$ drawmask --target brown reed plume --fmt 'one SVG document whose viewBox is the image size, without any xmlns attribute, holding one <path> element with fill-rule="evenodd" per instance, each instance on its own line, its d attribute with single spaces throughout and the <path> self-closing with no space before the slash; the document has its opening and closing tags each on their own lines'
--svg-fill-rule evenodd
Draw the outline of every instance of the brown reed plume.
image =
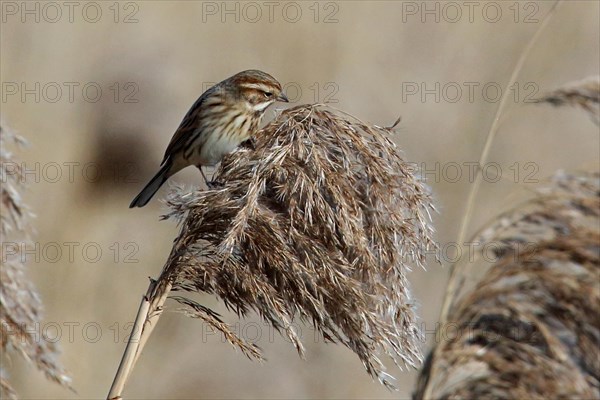
<svg viewBox="0 0 600 400">
<path fill-rule="evenodd" d="M 586 111 L 598 126 L 600 123 L 600 76 L 592 76 L 585 79 L 575 82 L 567 84 L 562 87 L 547 94 L 537 101 L 539 103 L 548 103 L 557 106 L 563 106 L 568 105 L 581 108 Z"/>
<path fill-rule="evenodd" d="M 422 370 L 414 399 L 501 398 L 505 399 L 600 398 L 600 360 L 598 356 L 600 329 L 600 173 L 575 174 L 558 173 L 551 186 L 542 190 L 537 198 L 496 219 L 475 241 L 494 245 L 496 260 L 482 257 L 474 262 L 475 268 L 486 271 L 474 289 L 465 295 L 450 312 L 447 324 L 452 324 L 452 337 L 440 337 Z"/>
<path fill-rule="evenodd" d="M 179 221 L 181 229 L 159 279 L 152 282 L 140 308 L 131 339 L 108 397 L 119 398 L 127 378 L 162 310 L 162 305 L 170 290 L 183 293 L 172 298 L 184 305 L 189 315 L 206 321 L 250 357 L 260 359 L 262 354 L 253 344 L 244 342 L 217 314 L 185 295 L 200 292 L 215 294 L 240 316 L 255 312 L 280 332 L 288 337 L 302 357 L 303 344 L 291 325 L 297 319 L 312 324 L 327 341 L 342 343 L 356 353 L 369 373 L 391 388 L 391 383 L 377 354 L 388 354 L 398 365 L 415 366 L 422 359 L 418 343 L 420 337 L 407 277 L 410 266 L 424 266 L 426 250 L 434 248 L 430 220 L 431 200 L 425 185 L 415 177 L 410 164 L 403 160 L 388 137 L 391 129 L 367 125 L 352 117 L 321 105 L 307 105 L 286 110 L 259 132 L 251 144 L 226 157 L 215 175 L 216 186 L 206 191 L 174 190 L 168 201 L 171 211 L 164 217 Z"/>
<path fill-rule="evenodd" d="M 26 277 L 22 246 L 28 242 L 28 235 L 32 230 L 28 220 L 30 215 L 20 196 L 23 184 L 20 166 L 7 149 L 7 144 L 23 144 L 24 140 L 0 124 L 0 241 L 2 245 L 0 249 L 0 341 L 3 357 L 7 357 L 7 351 L 15 350 L 32 363 L 50 379 L 68 388 L 71 381 L 59 364 L 57 352 L 53 343 L 46 341 L 43 335 L 35 334 L 41 319 L 41 302 L 33 286 Z M 5 371 L 0 371 L 0 397 L 10 399 L 18 397 L 4 375 Z"/>
</svg>

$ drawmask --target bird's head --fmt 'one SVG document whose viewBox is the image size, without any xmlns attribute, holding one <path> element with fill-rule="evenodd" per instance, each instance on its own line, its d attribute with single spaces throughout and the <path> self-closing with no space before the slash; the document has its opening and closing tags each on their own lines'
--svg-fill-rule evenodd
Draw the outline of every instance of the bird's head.
<svg viewBox="0 0 600 400">
<path fill-rule="evenodd" d="M 280 83 L 270 75 L 264 72 L 257 70 L 246 70 L 235 75 L 228 79 L 236 90 L 240 100 L 244 102 L 249 110 L 255 113 L 262 113 L 272 104 L 276 101 L 289 102 L 288 98 L 284 94 Z"/>
</svg>

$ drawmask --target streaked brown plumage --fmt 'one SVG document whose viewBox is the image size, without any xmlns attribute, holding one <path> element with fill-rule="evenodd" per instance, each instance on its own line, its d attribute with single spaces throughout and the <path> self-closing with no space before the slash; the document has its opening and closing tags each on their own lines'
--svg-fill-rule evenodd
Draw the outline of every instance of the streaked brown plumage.
<svg viewBox="0 0 600 400">
<path fill-rule="evenodd" d="M 183 119 L 168 145 L 159 171 L 131 203 L 130 207 L 143 207 L 169 177 L 182 169 L 191 165 L 197 166 L 205 179 L 201 166 L 215 166 L 223 156 L 236 148 L 256 131 L 267 107 L 278 100 L 288 102 L 279 82 L 269 74 L 256 70 L 248 70 L 239 73 L 221 82 L 204 92 L 192 106 Z"/>
</svg>

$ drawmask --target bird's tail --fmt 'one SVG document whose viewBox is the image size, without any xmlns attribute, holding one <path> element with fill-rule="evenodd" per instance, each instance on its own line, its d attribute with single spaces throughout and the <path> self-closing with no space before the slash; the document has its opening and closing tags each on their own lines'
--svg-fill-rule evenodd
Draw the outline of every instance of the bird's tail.
<svg viewBox="0 0 600 400">
<path fill-rule="evenodd" d="M 141 207 L 145 206 L 164 183 L 170 176 L 171 163 L 166 162 L 159 171 L 133 200 L 128 208 Z"/>
</svg>

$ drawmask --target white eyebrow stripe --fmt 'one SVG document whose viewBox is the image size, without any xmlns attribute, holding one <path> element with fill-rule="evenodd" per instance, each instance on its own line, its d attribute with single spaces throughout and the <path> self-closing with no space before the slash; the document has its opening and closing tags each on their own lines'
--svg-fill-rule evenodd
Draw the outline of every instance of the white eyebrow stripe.
<svg viewBox="0 0 600 400">
<path fill-rule="evenodd" d="M 266 85 L 260 84 L 246 83 L 248 84 L 243 84 L 244 87 L 247 88 L 255 89 L 263 91 L 266 91 L 265 86 Z"/>
</svg>

